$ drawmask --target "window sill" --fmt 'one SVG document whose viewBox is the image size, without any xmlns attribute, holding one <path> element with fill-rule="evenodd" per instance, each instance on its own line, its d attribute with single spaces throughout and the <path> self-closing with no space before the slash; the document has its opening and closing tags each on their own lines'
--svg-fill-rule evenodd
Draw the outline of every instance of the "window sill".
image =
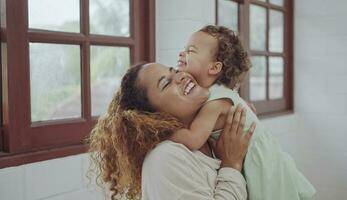
<svg viewBox="0 0 347 200">
<path fill-rule="evenodd" d="M 0 169 L 3 168 L 16 166 L 26 164 L 42 161 L 58 158 L 84 153 L 87 151 L 87 146 L 84 144 L 77 144 L 79 145 L 74 145 L 57 148 L 53 149 L 36 151 L 32 152 L 23 153 L 15 154 L 0 152 Z M 295 115 L 293 110 L 285 110 L 287 111 L 282 111 L 274 113 L 262 114 L 258 116 L 262 121 L 266 121 L 266 122 L 274 120 L 281 117 L 290 117 L 291 115 Z"/>
<path fill-rule="evenodd" d="M 260 120 L 270 119 L 273 118 L 280 117 L 288 115 L 290 115 L 294 114 L 294 110 L 283 110 L 285 111 L 281 111 L 270 113 L 261 114 L 257 115 Z"/>
<path fill-rule="evenodd" d="M 84 144 L 79 144 L 77 145 L 67 146 L 53 149 L 36 151 L 35 152 L 31 152 L 16 154 L 7 153 L 3 152 L 0 152 L 0 169 L 3 168 L 10 167 L 37 162 L 47 160 L 64 157 L 78 154 L 85 153 L 88 147 Z"/>
</svg>

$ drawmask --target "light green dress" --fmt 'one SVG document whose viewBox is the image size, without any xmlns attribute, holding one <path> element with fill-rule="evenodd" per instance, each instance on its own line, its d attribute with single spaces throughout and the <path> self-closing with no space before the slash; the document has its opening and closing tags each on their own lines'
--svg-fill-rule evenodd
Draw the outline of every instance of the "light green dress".
<svg viewBox="0 0 347 200">
<path fill-rule="evenodd" d="M 225 87 L 225 86 L 215 84 L 209 88 L 210 94 L 208 101 L 224 98 L 228 98 L 232 100 L 234 105 L 240 104 L 247 109 L 245 127 L 245 131 L 249 128 L 252 122 L 256 122 L 257 126 L 253 134 L 245 160 L 244 165 L 244 175 L 247 182 L 248 196 L 250 200 L 307 200 L 312 199 L 316 191 L 310 183 L 296 167 L 294 161 L 287 153 L 283 152 L 278 142 L 261 124 L 259 120 L 244 100 L 239 96 L 238 92 Z M 211 136 L 215 138 L 219 136 L 220 131 L 214 131 Z"/>
</svg>

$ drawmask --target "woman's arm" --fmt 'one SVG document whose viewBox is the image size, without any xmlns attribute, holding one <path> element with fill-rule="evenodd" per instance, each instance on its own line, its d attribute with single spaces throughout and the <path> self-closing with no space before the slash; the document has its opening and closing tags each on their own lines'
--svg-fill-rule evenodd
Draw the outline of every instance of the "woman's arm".
<svg viewBox="0 0 347 200">
<path fill-rule="evenodd" d="M 254 129 L 251 128 L 247 134 L 247 139 L 240 139 L 238 131 L 243 128 L 241 110 L 236 110 L 235 112 L 231 111 L 228 114 L 236 117 L 227 117 L 230 120 L 224 128 L 225 129 L 217 143 L 216 149 L 225 166 L 219 169 L 216 181 L 216 187 L 212 189 L 206 177 L 206 171 L 201 169 L 200 162 L 194 162 L 197 160 L 188 149 L 179 144 L 174 143 L 157 146 L 154 153 L 151 153 L 147 156 L 143 166 L 142 177 L 142 191 L 143 199 L 160 200 L 164 199 L 171 200 L 183 200 L 187 199 L 192 200 L 247 200 L 246 182 L 238 168 L 244 159 L 241 155 L 245 155 L 247 143 Z M 235 145 L 240 148 L 230 152 L 231 145 Z"/>
<path fill-rule="evenodd" d="M 170 139 L 175 142 L 183 144 L 191 150 L 197 150 L 201 148 L 205 144 L 213 130 L 215 126 L 218 119 L 223 112 L 229 108 L 231 104 L 228 101 L 221 99 L 215 100 L 207 103 L 203 106 L 196 116 L 188 129 L 181 129 L 177 131 L 172 135 Z"/>
<path fill-rule="evenodd" d="M 143 200 L 227 200 L 246 200 L 246 183 L 240 172 L 231 168 L 224 168 L 218 171 L 217 180 L 212 180 L 209 184 L 206 171 L 202 169 L 201 162 L 193 155 L 193 153 L 182 145 L 177 143 L 173 143 L 169 144 L 165 144 L 154 150 L 156 155 L 150 154 L 145 160 L 142 170 L 142 182 L 141 187 Z M 211 187 L 213 181 L 217 181 L 215 188 Z"/>
</svg>

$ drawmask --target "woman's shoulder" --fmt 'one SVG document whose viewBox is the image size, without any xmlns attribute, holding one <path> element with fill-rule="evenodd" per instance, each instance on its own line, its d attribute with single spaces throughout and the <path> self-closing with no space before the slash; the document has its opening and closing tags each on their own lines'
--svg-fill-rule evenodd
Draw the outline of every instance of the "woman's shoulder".
<svg viewBox="0 0 347 200">
<path fill-rule="evenodd" d="M 182 170 L 187 171 L 196 170 L 201 167 L 201 161 L 198 153 L 190 151 L 187 147 L 182 144 L 169 141 L 164 141 L 160 143 L 152 150 L 146 155 L 143 165 L 143 171 L 159 172 L 157 170 L 161 169 L 159 173 L 172 173 L 173 171 Z"/>
<path fill-rule="evenodd" d="M 192 152 L 186 147 L 182 144 L 173 142 L 169 140 L 167 140 L 160 143 L 146 155 L 145 159 L 144 164 L 153 162 L 157 165 L 159 163 L 165 163 L 169 162 L 173 160 L 183 160 L 188 156 L 192 156 L 193 152 Z"/>
<path fill-rule="evenodd" d="M 142 194 L 149 199 L 162 199 L 169 196 L 172 199 L 179 199 L 184 194 L 194 191 L 198 187 L 205 186 L 206 173 L 202 170 L 196 152 L 193 152 L 181 144 L 170 141 L 164 141 L 159 144 L 151 151 L 147 154 L 142 167 L 141 181 L 141 186 Z"/>
<path fill-rule="evenodd" d="M 186 176 L 191 177 L 195 170 L 199 165 L 196 156 L 187 148 L 184 145 L 170 141 L 164 141 L 158 145 L 146 155 L 142 168 L 142 177 L 143 181 L 148 182 L 158 181 L 163 179 L 168 180 L 182 175 Z M 157 176 L 152 176 L 155 174 Z"/>
</svg>

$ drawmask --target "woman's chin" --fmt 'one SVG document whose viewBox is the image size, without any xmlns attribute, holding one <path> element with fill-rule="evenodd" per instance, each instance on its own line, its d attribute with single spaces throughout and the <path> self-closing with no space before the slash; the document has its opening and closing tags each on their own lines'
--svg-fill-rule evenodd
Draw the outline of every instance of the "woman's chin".
<svg viewBox="0 0 347 200">
<path fill-rule="evenodd" d="M 197 86 L 195 87 L 194 87 L 188 95 L 188 96 L 196 102 L 198 102 L 202 103 L 206 102 L 209 96 L 209 91 L 205 88 L 199 87 L 201 86 Z"/>
</svg>

